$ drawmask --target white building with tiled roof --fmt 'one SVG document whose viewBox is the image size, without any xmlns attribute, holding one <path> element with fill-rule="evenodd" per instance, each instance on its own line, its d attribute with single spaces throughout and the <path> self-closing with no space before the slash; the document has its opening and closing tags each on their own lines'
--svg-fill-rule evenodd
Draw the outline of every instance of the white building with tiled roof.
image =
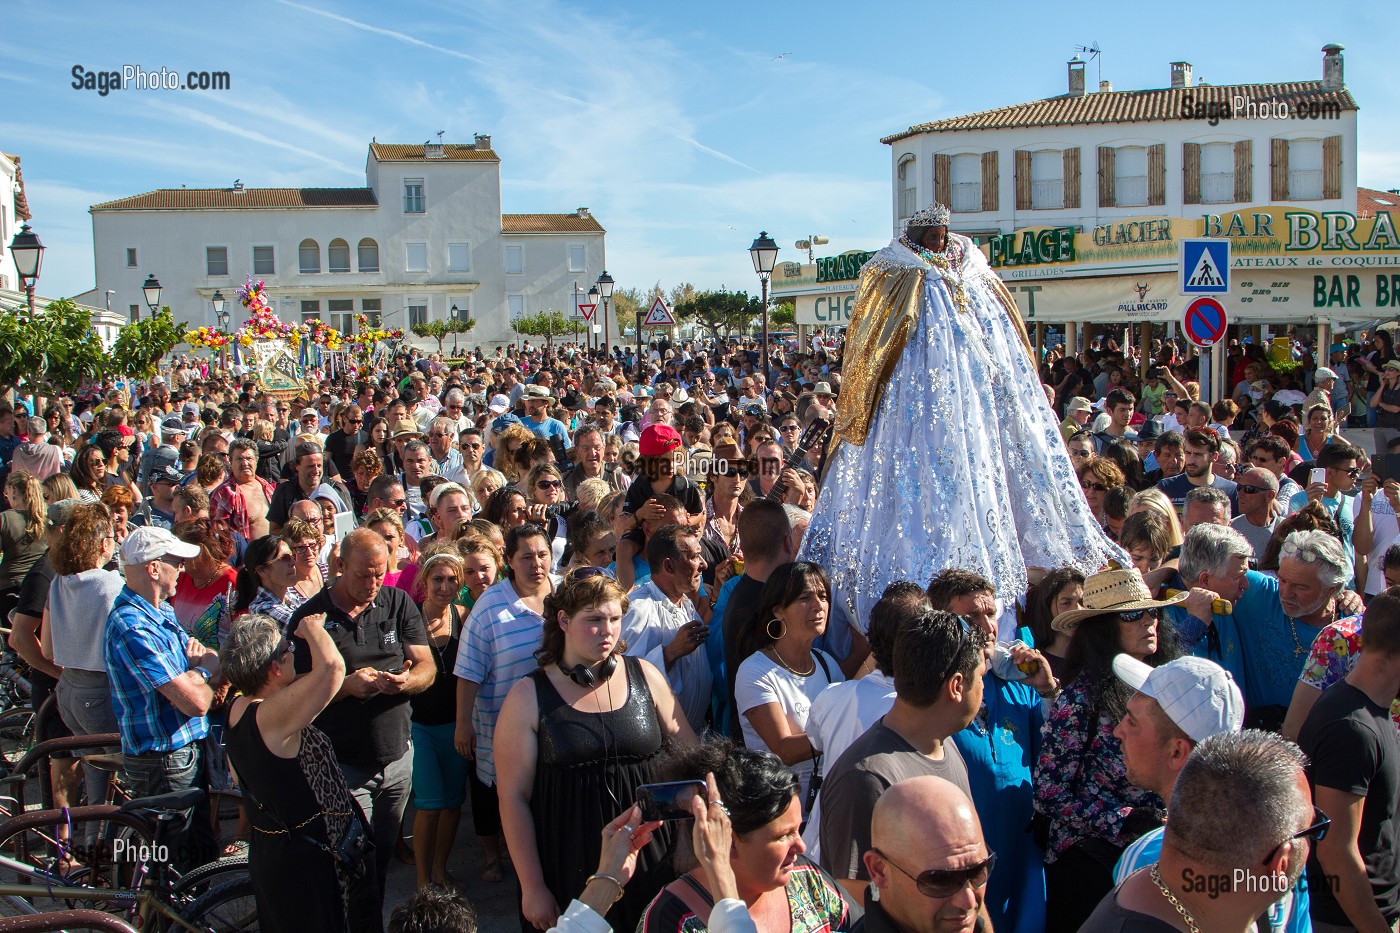
<svg viewBox="0 0 1400 933">
<path fill-rule="evenodd" d="M 935 200 L 950 205 L 953 230 L 978 238 L 1030 322 L 1070 324 L 1071 340 L 1079 323 L 1120 327 L 1129 323 L 1180 323 L 1189 307 L 1177 284 L 1179 240 L 1205 236 L 1232 240 L 1231 291 L 1221 298 L 1229 324 L 1337 324 L 1395 312 L 1400 285 L 1400 236 L 1390 215 L 1370 200 L 1358 211 L 1357 103 L 1344 83 L 1342 46 L 1323 46 L 1320 80 L 1212 86 L 1195 80 L 1191 63 L 1171 62 L 1165 88 L 1116 92 L 1106 80 L 1096 90 L 1086 87 L 1086 63 L 1076 56 L 1069 63 L 1066 94 L 923 123 L 883 138 L 891 153 L 893 227 L 900 232 L 911 213 Z"/>
<path fill-rule="evenodd" d="M 492 347 L 514 341 L 511 318 L 553 308 L 575 316 L 575 284 L 584 294 L 605 268 L 605 230 L 586 208 L 559 214 L 501 214 L 500 161 L 487 136 L 478 135 L 472 144 L 369 144 L 364 188 L 253 188 L 237 182 L 223 189 L 161 189 L 92 206 L 97 297 L 112 290 L 111 305 L 134 319 L 147 313 L 141 283 L 154 274 L 164 288 L 162 302 L 191 326 L 216 325 L 211 297 L 220 291 L 236 329 L 246 316 L 235 295 L 247 276 L 262 281 L 279 316 L 290 323 L 318 317 L 341 331 L 353 331 L 355 315 L 365 313 L 390 328 L 449 318 L 453 309 L 476 320 L 476 329 L 454 341 L 463 347 Z M 436 348 L 435 340 L 416 340 L 419 347 Z"/>
</svg>

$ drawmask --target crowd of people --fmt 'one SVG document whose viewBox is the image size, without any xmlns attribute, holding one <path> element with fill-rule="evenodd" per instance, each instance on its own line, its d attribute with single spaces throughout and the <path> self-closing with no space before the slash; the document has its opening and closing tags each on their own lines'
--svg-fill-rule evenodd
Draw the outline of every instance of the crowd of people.
<svg viewBox="0 0 1400 933">
<path fill-rule="evenodd" d="M 803 547 L 832 447 L 823 429 L 840 411 L 844 339 L 834 332 L 762 350 L 754 341 L 656 343 L 644 357 L 572 346 L 476 351 L 457 361 L 408 351 L 375 370 L 331 378 L 313 369 L 297 398 L 268 396 L 252 378 L 179 357 L 156 378 L 45 400 L 22 391 L 0 407 L 0 609 L 11 621 L 10 645 L 29 666 L 36 708 L 53 697 L 52 734 L 120 734 L 121 780 L 132 795 L 238 786 L 243 804 L 237 830 L 218 839 L 206 803 L 172 851 L 178 868 L 247 852 L 263 930 L 383 930 L 391 865 L 411 863 L 419 893 L 388 915 L 391 931 L 476 929 L 467 894 L 513 882 L 522 930 L 643 933 L 1061 931 L 1395 930 L 1400 918 L 1400 624 L 1400 366 L 1383 331 L 1364 346 L 1335 345 L 1323 367 L 1305 345 L 1284 365 L 1249 343 L 1229 347 L 1230 398 L 1200 402 L 1194 362 L 1173 343 L 1045 354 L 1039 376 L 1090 514 L 1131 564 L 1029 568 L 1029 587 L 1010 593 L 968 567 L 892 583 L 864 614 Z M 56 805 L 107 799 L 110 775 L 69 758 L 51 763 Z M 450 874 L 464 809 L 480 852 L 480 878 Z M 658 784 L 683 791 L 664 818 L 643 805 Z M 1372 456 L 1342 437 L 1344 427 L 1375 429 Z"/>
</svg>

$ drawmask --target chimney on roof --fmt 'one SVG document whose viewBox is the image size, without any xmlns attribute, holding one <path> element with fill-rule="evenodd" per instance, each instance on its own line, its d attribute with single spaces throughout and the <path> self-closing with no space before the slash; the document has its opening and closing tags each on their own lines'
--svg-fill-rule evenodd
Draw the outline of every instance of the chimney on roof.
<svg viewBox="0 0 1400 933">
<path fill-rule="evenodd" d="M 490 150 L 492 147 L 492 139 L 490 135 L 477 133 L 475 136 L 474 148 L 478 150 Z"/>
<path fill-rule="evenodd" d="M 1100 80 L 1099 85 L 1099 93 L 1108 93 L 1113 91 L 1113 87 L 1111 81 L 1105 80 Z"/>
<path fill-rule="evenodd" d="M 1323 47 L 1322 51 L 1324 52 L 1322 88 L 1326 90 L 1339 90 L 1344 87 L 1343 56 L 1343 46 L 1332 43 Z"/>
<path fill-rule="evenodd" d="M 1086 94 L 1085 77 L 1085 62 L 1076 54 L 1068 63 L 1068 96 L 1081 97 Z"/>
<path fill-rule="evenodd" d="M 1183 61 L 1170 62 L 1171 76 L 1170 88 L 1184 88 L 1193 86 L 1192 67 L 1191 63 Z"/>
<path fill-rule="evenodd" d="M 580 207 L 576 209 L 576 215 L 580 217 L 587 217 L 591 216 L 589 207 Z"/>
<path fill-rule="evenodd" d="M 232 186 L 231 190 L 240 192 L 244 190 L 244 186 L 240 179 L 236 179 Z"/>
<path fill-rule="evenodd" d="M 425 141 L 424 148 L 424 157 L 427 159 L 441 159 L 445 158 L 445 152 L 443 144 L 440 142 Z"/>
</svg>

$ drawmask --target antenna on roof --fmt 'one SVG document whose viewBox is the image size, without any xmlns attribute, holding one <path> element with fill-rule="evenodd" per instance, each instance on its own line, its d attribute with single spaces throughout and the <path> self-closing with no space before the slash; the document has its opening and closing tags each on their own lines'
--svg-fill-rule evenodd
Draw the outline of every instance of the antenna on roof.
<svg viewBox="0 0 1400 933">
<path fill-rule="evenodd" d="M 1096 72 L 1098 81 L 1102 82 L 1102 70 L 1101 49 L 1095 39 L 1090 46 L 1076 46 L 1075 50 L 1080 53 L 1084 53 L 1088 58 L 1096 62 Z"/>
<path fill-rule="evenodd" d="M 438 131 L 437 133 L 439 145 L 441 145 L 443 141 L 443 137 L 445 134 L 445 130 L 443 131 Z"/>
</svg>

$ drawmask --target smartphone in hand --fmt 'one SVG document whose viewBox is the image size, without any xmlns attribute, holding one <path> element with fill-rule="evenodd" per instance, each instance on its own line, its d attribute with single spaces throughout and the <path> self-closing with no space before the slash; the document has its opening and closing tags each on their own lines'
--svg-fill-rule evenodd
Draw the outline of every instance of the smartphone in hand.
<svg viewBox="0 0 1400 933">
<path fill-rule="evenodd" d="M 642 818 L 644 822 L 689 819 L 693 817 L 689 809 L 691 799 L 698 794 L 703 795 L 707 793 L 705 781 L 693 780 L 682 781 L 641 785 L 637 789 L 637 801 L 640 806 Z"/>
</svg>

